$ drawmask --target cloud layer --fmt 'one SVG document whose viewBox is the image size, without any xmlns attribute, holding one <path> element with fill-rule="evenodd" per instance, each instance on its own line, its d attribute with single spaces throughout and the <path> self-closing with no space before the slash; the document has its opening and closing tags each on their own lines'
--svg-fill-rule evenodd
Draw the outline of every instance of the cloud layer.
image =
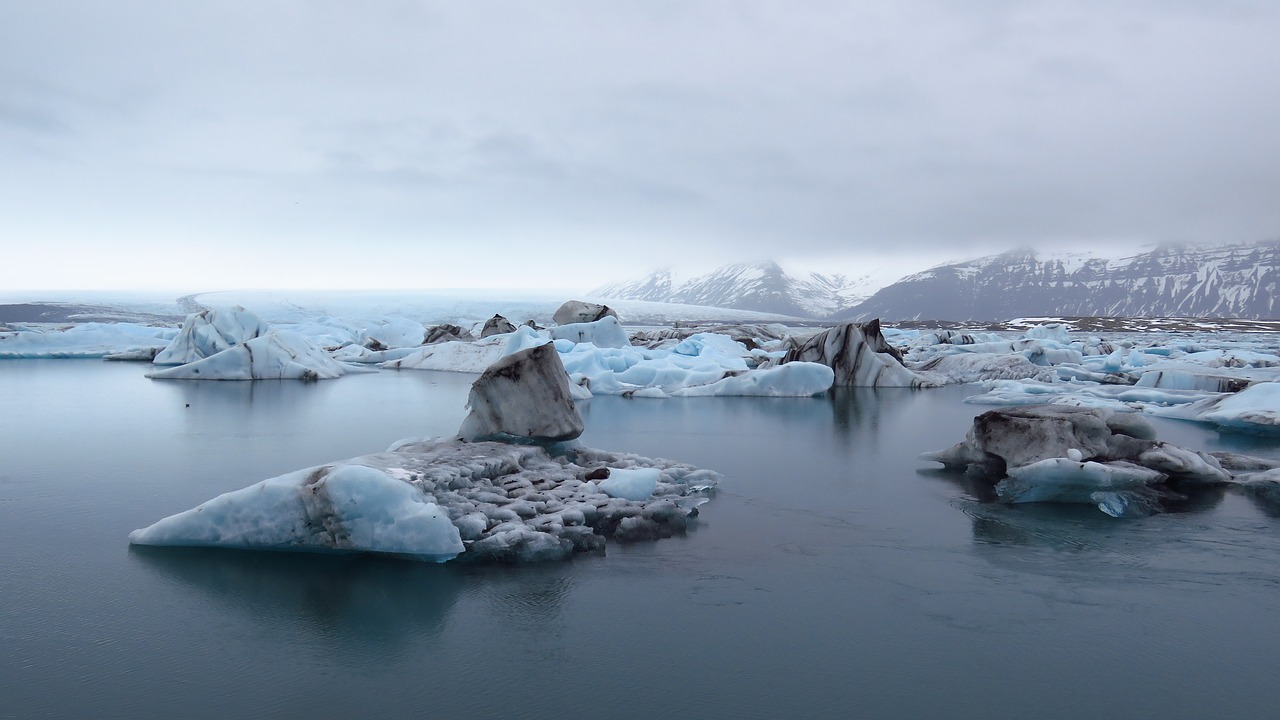
<svg viewBox="0 0 1280 720">
<path fill-rule="evenodd" d="M 900 2 L 341 2 L 334 0 L 176 3 L 47 1 L 0 8 L 0 235 L 14 248 L 28 287 L 142 286 L 583 286 L 660 265 L 773 258 L 837 266 L 959 257 L 1025 244 L 1048 247 L 1253 240 L 1280 234 L 1280 95 L 1270 87 L 1280 65 L 1280 5 L 1270 2 L 1046 2 L 907 0 Z"/>
</svg>

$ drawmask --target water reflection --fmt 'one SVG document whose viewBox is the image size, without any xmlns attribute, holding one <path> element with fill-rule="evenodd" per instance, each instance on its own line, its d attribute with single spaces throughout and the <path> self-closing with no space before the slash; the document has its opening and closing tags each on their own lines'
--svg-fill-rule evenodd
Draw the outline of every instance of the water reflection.
<svg viewBox="0 0 1280 720">
<path fill-rule="evenodd" d="M 267 627 L 290 626 L 303 629 L 315 639 L 357 649 L 360 654 L 386 655 L 400 652 L 413 638 L 438 636 L 446 625 L 464 585 L 464 575 L 455 567 L 360 555 L 322 555 L 195 548 L 158 548 L 130 546 L 130 557 L 155 574 L 246 615 L 252 621 Z"/>
</svg>

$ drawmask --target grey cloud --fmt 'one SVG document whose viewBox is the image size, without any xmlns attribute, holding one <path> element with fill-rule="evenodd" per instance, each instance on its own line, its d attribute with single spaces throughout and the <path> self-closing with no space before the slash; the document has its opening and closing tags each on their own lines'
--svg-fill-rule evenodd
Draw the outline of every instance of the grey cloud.
<svg viewBox="0 0 1280 720">
<path fill-rule="evenodd" d="M 960 247 L 994 251 L 1013 245 L 1176 240 L 1246 240 L 1280 233 L 1279 98 L 1268 81 L 1280 63 L 1280 6 L 1263 2 L 937 2 L 699 2 L 487 4 L 298 1 L 174 3 L 52 1 L 6 7 L 0 27 L 0 78 L 25 78 L 21 91 L 0 99 L 0 141 L 47 151 L 8 163 L 0 185 L 27 210 L 0 220 L 4 236 L 43 232 L 40 218 L 78 192 L 106 209 L 84 233 L 146 226 L 203 237 L 358 239 L 371 248 L 378 238 L 466 238 L 495 248 L 537 237 L 555 251 L 590 237 L 644 243 L 640 265 L 679 264 L 682 258 L 880 252 L 886 244 L 930 253 Z M 75 159 L 75 171 L 53 167 L 47 153 Z"/>
</svg>

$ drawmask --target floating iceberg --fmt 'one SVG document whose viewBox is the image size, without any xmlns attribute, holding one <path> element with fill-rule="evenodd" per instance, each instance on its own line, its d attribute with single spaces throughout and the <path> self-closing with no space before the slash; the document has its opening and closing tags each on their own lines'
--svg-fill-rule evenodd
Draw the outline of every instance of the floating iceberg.
<svg viewBox="0 0 1280 720">
<path fill-rule="evenodd" d="M 1231 476 L 1215 457 L 1155 440 L 1153 426 L 1139 415 L 1094 408 L 1037 405 L 992 410 L 976 417 L 965 440 L 949 449 L 925 454 L 921 458 L 942 463 L 946 467 L 994 483 L 997 495 L 1007 502 L 1054 502 L 1095 504 L 1105 513 L 1120 517 L 1146 515 L 1160 510 L 1160 502 L 1176 498 L 1177 487 L 1230 483 Z"/>
<path fill-rule="evenodd" d="M 147 376 L 153 379 L 228 380 L 298 379 L 307 381 L 337 378 L 346 373 L 346 367 L 334 360 L 329 354 L 305 337 L 279 330 L 268 330 L 266 333 L 208 356 L 183 365 L 153 371 Z"/>
<path fill-rule="evenodd" d="M 157 354 L 153 362 L 157 365 L 181 365 L 209 357 L 237 345 L 266 334 L 269 329 L 268 325 L 251 312 L 240 306 L 234 306 L 229 308 L 210 309 L 188 315 L 175 339 Z"/>
<path fill-rule="evenodd" d="M 903 365 L 901 353 L 888 343 L 880 332 L 878 320 L 868 322 L 845 324 L 820 333 L 803 342 L 793 342 L 782 362 L 816 362 L 834 369 L 834 384 L 840 386 L 895 387 L 929 387 L 937 384 Z"/>
</svg>

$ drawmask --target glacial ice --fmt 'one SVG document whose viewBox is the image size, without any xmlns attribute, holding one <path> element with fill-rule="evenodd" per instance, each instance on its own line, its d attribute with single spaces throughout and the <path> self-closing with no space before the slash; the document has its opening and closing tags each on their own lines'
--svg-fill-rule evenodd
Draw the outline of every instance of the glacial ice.
<svg viewBox="0 0 1280 720">
<path fill-rule="evenodd" d="M 794 340 L 781 362 L 786 363 L 799 361 L 820 363 L 834 369 L 834 384 L 840 386 L 886 387 L 927 387 L 936 384 L 903 365 L 901 353 L 890 345 L 881 334 L 878 321 L 866 323 L 849 323 L 822 332 L 802 342 Z"/>
<path fill-rule="evenodd" d="M 1212 424 L 1222 431 L 1267 435 L 1280 433 L 1280 382 L 1264 382 L 1251 385 L 1239 392 L 1218 395 L 1173 408 L 1153 410 L 1152 412 L 1163 416 Z"/>
<path fill-rule="evenodd" d="M 939 462 L 949 469 L 991 482 L 999 499 L 1011 503 L 1046 502 L 1095 504 L 1103 512 L 1116 517 L 1138 517 L 1160 511 L 1163 502 L 1178 499 L 1177 489 L 1231 483 L 1232 476 L 1215 457 L 1156 440 L 1152 425 L 1136 413 L 1054 405 L 1033 405 L 992 410 L 976 417 L 964 441 L 948 449 L 922 455 L 923 459 Z"/>
<path fill-rule="evenodd" d="M 460 437 L 468 441 L 512 438 L 526 441 L 555 442 L 576 439 L 583 431 L 583 421 L 574 403 L 567 374 L 553 346 L 544 343 L 506 356 L 489 366 L 473 384 L 468 401 L 470 411 L 459 431 Z"/>
<path fill-rule="evenodd" d="M 209 546 L 241 549 L 359 551 L 402 555 L 435 562 L 449 561 L 464 551 L 459 531 L 445 512 L 415 485 L 383 470 L 354 463 L 296 471 L 220 496 L 129 534 L 132 544 L 164 546 Z"/>
<path fill-rule="evenodd" d="M 596 481 L 597 487 L 611 498 L 618 498 L 634 501 L 644 501 L 651 497 L 656 489 L 660 478 L 660 471 L 656 468 L 608 468 L 609 474 L 607 478 Z"/>
<path fill-rule="evenodd" d="M 130 323 L 85 323 L 62 329 L 51 329 L 35 327 L 19 327 L 12 331 L 0 331 L 0 359 L 73 358 L 96 358 L 131 355 L 130 359 L 151 360 L 155 353 L 167 346 L 179 334 L 175 328 L 155 327 Z"/>
<path fill-rule="evenodd" d="M 566 324 L 550 329 L 550 337 L 555 340 L 565 340 L 575 344 L 584 343 L 589 343 L 601 348 L 615 348 L 630 347 L 630 342 L 626 332 L 622 327 L 616 316 L 607 316 L 601 319 L 590 322 Z"/>
<path fill-rule="evenodd" d="M 257 316 L 239 305 L 228 308 L 213 308 L 188 315 L 175 339 L 157 354 L 153 362 L 157 365 L 181 365 L 194 362 L 211 356 L 252 339 L 265 335 L 270 327 Z"/>
<path fill-rule="evenodd" d="M 182 365 L 155 370 L 147 375 L 153 379 L 232 380 L 292 379 L 310 380 L 330 379 L 342 376 L 348 369 L 307 338 L 285 331 L 272 329 L 251 339 Z"/>
</svg>

